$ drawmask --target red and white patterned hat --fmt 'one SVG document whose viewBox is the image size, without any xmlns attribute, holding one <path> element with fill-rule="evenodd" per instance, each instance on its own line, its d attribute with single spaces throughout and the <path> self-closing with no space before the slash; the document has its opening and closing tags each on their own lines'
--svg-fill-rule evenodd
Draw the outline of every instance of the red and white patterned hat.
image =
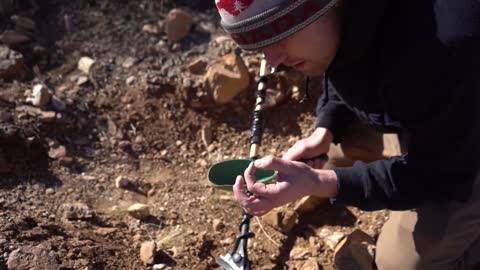
<svg viewBox="0 0 480 270">
<path fill-rule="evenodd" d="M 249 50 L 253 50 L 260 49 L 279 41 L 289 36 L 305 27 L 327 12 L 338 0 L 215 0 L 217 8 L 221 16 L 221 25 L 225 30 L 237 43 L 242 49 Z"/>
</svg>

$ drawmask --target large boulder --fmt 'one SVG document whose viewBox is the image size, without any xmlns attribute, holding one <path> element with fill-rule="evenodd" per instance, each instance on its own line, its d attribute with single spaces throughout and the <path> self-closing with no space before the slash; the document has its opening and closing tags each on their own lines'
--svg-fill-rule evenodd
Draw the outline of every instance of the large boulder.
<svg viewBox="0 0 480 270">
<path fill-rule="evenodd" d="M 0 79 L 4 79 L 15 76 L 23 71 L 24 61 L 23 56 L 19 53 L 15 51 L 10 49 L 6 46 L 0 45 Z"/>
<path fill-rule="evenodd" d="M 225 104 L 231 101 L 236 96 L 243 91 L 247 89 L 250 83 L 250 75 L 246 66 L 241 57 L 235 54 L 227 54 L 221 59 L 212 64 L 208 69 L 206 76 L 206 80 L 209 86 L 211 93 L 210 93 L 214 100 L 218 104 Z"/>
</svg>

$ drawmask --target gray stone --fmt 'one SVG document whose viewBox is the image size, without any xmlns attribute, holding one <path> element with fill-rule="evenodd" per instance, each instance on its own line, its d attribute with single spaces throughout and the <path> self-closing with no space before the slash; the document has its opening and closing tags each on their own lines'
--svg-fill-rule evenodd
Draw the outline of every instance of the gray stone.
<svg viewBox="0 0 480 270">
<path fill-rule="evenodd" d="M 58 256 L 52 249 L 52 247 L 48 244 L 43 243 L 36 246 L 27 246 L 19 248 L 15 250 L 9 255 L 7 263 L 8 269 L 23 270 L 59 270 L 60 266 Z"/>
<path fill-rule="evenodd" d="M 94 212 L 90 207 L 83 203 L 76 202 L 74 203 L 66 203 L 62 205 L 63 213 L 63 217 L 69 220 L 82 220 L 89 219 L 93 218 L 94 214 Z"/>
<path fill-rule="evenodd" d="M 0 45 L 0 78 L 8 78 L 17 75 L 23 71 L 24 61 L 23 56 L 19 53 L 15 51 L 10 49 L 6 46 Z"/>
</svg>

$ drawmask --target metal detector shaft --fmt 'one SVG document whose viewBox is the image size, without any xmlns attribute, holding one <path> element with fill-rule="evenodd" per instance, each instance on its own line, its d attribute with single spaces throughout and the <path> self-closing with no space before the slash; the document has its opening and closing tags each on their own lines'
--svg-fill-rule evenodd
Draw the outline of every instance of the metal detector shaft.
<svg viewBox="0 0 480 270">
<path fill-rule="evenodd" d="M 240 228 L 240 235 L 235 242 L 233 248 L 229 254 L 217 258 L 217 263 L 225 269 L 228 270 L 250 270 L 250 262 L 248 258 L 247 245 L 248 247 L 248 238 L 254 237 L 254 234 L 249 232 L 250 220 L 252 216 L 245 212 L 243 212 Z M 260 78 L 257 89 L 255 106 L 253 116 L 252 135 L 250 139 L 250 159 L 254 160 L 258 158 L 259 146 L 260 148 L 263 133 L 264 117 L 264 104 L 267 86 L 267 63 L 265 59 L 262 59 L 260 70 Z M 272 73 L 275 71 L 272 68 Z M 247 189 L 247 194 L 249 193 Z"/>
</svg>

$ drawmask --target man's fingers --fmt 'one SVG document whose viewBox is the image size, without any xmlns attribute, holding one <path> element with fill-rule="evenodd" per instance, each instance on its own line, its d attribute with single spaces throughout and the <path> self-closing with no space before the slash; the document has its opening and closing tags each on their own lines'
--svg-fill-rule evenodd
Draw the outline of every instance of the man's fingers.
<svg viewBox="0 0 480 270">
<path fill-rule="evenodd" d="M 273 203 L 269 200 L 267 198 L 263 198 L 255 196 L 250 196 L 243 207 L 246 212 L 253 215 L 260 215 L 269 211 L 274 208 Z"/>
<path fill-rule="evenodd" d="M 250 191 L 250 189 L 256 182 L 255 173 L 256 168 L 255 167 L 254 162 L 251 162 L 247 168 L 244 173 L 245 179 L 246 185 L 247 183 L 247 187 Z"/>
<path fill-rule="evenodd" d="M 237 176 L 235 184 L 233 186 L 234 195 L 237 201 L 238 201 L 243 207 L 246 201 L 247 201 L 248 197 L 245 191 L 245 181 L 243 177 L 241 176 Z"/>
<path fill-rule="evenodd" d="M 291 165 L 291 161 L 286 160 L 278 158 L 271 156 L 267 156 L 267 157 L 260 159 L 256 160 L 254 163 L 255 167 L 263 169 L 274 170 L 275 170 L 282 173 L 288 173 L 290 170 Z"/>
<path fill-rule="evenodd" d="M 249 187 L 250 192 L 251 192 L 257 196 L 269 198 L 278 194 L 278 189 L 276 185 L 277 184 L 269 184 L 259 183 L 255 183 L 254 185 Z"/>
</svg>

